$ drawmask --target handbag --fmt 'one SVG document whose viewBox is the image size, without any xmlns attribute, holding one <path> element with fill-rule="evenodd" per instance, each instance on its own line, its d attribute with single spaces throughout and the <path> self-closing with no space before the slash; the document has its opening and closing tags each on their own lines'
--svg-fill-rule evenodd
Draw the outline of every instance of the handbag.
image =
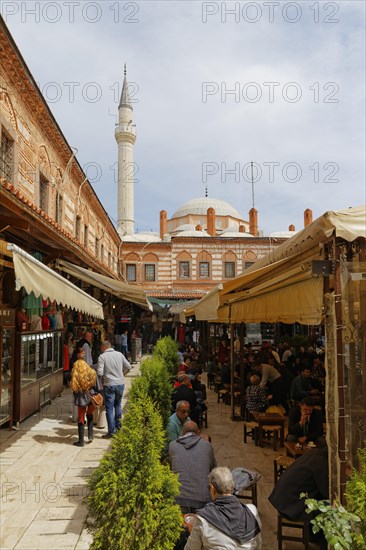
<svg viewBox="0 0 366 550">
<path fill-rule="evenodd" d="M 94 407 L 100 408 L 103 404 L 103 396 L 99 393 L 95 393 L 97 394 L 91 395 L 91 397 L 92 403 L 96 406 Z"/>
<path fill-rule="evenodd" d="M 98 408 L 102 407 L 104 400 L 103 401 L 103 396 L 99 393 L 95 393 L 91 394 L 88 390 L 87 392 L 93 405 L 97 408 Z"/>
</svg>

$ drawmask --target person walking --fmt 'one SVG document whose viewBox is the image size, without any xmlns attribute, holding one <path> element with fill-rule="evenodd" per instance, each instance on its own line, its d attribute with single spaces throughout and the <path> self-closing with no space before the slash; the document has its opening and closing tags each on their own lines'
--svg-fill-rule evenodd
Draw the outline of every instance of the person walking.
<svg viewBox="0 0 366 550">
<path fill-rule="evenodd" d="M 88 365 L 84 359 L 85 352 L 82 347 L 76 347 L 76 356 L 77 358 L 73 365 L 71 381 L 70 385 L 74 396 L 74 403 L 78 409 L 78 441 L 73 443 L 75 446 L 84 447 L 84 436 L 85 414 L 86 414 L 88 426 L 88 439 L 90 443 L 93 439 L 93 416 L 94 406 L 91 400 L 90 391 L 95 385 L 96 381 L 96 372 Z"/>
<path fill-rule="evenodd" d="M 98 376 L 103 378 L 104 395 L 104 399 L 108 428 L 108 433 L 102 436 L 104 438 L 110 438 L 121 428 L 122 408 L 121 404 L 124 388 L 124 375 L 132 369 L 130 364 L 122 353 L 113 349 L 110 342 L 106 340 L 101 345 L 102 352 L 98 359 L 98 363 L 97 372 Z"/>
<path fill-rule="evenodd" d="M 121 335 L 120 337 L 121 351 L 127 360 L 128 356 L 128 332 L 126 329 Z"/>
</svg>

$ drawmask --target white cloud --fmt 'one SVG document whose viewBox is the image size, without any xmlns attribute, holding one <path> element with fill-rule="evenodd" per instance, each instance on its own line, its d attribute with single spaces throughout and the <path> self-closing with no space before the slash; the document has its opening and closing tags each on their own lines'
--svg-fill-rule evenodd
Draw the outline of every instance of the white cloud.
<svg viewBox="0 0 366 550">
<path fill-rule="evenodd" d="M 252 205 L 251 185 L 242 175 L 248 162 L 256 161 L 262 169 L 262 177 L 254 186 L 260 225 L 267 233 L 286 229 L 290 223 L 302 228 L 304 208 L 312 208 L 315 217 L 328 210 L 365 203 L 364 143 L 365 139 L 364 112 L 364 3 L 351 0 L 344 2 L 281 2 L 274 10 L 274 22 L 269 22 L 269 8 L 265 3 L 229 2 L 113 2 L 109 1 L 74 3 L 74 23 L 69 23 L 67 2 L 58 2 L 61 18 L 56 24 L 48 21 L 56 15 L 51 9 L 36 23 L 33 16 L 22 12 L 21 6 L 34 7 L 36 2 L 6 2 L 2 3 L 3 16 L 8 13 L 6 22 L 27 64 L 49 99 L 61 92 L 59 101 L 49 104 L 70 145 L 77 147 L 80 165 L 93 161 L 101 166 L 102 178 L 94 187 L 107 211 L 115 220 L 117 188 L 112 167 L 118 159 L 113 127 L 117 119 L 118 93 L 123 76 L 123 64 L 127 60 L 129 81 L 135 86 L 134 122 L 138 125 L 134 159 L 139 167 L 135 195 L 136 226 L 141 230 L 157 229 L 160 209 L 166 209 L 170 215 L 185 201 L 203 195 L 207 183 L 209 195 L 229 201 L 245 216 Z M 202 165 L 206 162 L 217 163 L 218 173 L 202 181 Z M 202 83 L 210 83 L 217 92 L 202 99 Z M 301 169 L 301 178 L 296 182 L 289 163 L 296 163 Z M 229 170 L 240 164 L 240 182 L 221 168 Z M 225 9 L 233 9 L 239 3 L 240 15 L 228 15 L 224 24 Z M 269 82 L 276 83 L 273 103 L 269 99 Z M 280 163 L 274 169 L 274 180 L 270 181 L 269 162 Z M 202 21 L 202 12 L 217 9 L 217 13 Z M 257 102 L 251 102 L 256 89 L 263 95 Z M 260 16 L 258 23 L 249 23 L 255 16 L 255 5 Z M 237 87 L 239 98 L 224 92 Z M 102 16 L 97 23 L 90 23 L 98 12 L 96 4 Z M 290 102 L 300 89 L 301 100 Z M 14 5 L 20 8 L 16 14 L 8 15 Z M 67 82 L 74 82 L 74 98 Z M 288 22 L 300 14 L 298 23 Z"/>
</svg>

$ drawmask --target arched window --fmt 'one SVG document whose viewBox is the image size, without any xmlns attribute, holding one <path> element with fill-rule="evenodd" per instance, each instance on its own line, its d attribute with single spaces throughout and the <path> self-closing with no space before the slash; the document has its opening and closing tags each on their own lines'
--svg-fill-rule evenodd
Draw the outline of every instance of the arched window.
<svg viewBox="0 0 366 550">
<path fill-rule="evenodd" d="M 223 274 L 224 278 L 234 278 L 236 275 L 236 269 L 237 257 L 235 253 L 231 251 L 229 251 L 225 253 L 224 257 Z"/>
<path fill-rule="evenodd" d="M 212 258 L 211 254 L 204 250 L 200 252 L 197 256 L 196 260 L 197 266 L 197 277 L 200 279 L 208 279 L 212 277 Z"/>
<path fill-rule="evenodd" d="M 192 258 L 191 256 L 188 252 L 184 251 L 177 256 L 177 278 L 182 279 L 187 279 L 191 278 L 191 266 Z"/>
</svg>

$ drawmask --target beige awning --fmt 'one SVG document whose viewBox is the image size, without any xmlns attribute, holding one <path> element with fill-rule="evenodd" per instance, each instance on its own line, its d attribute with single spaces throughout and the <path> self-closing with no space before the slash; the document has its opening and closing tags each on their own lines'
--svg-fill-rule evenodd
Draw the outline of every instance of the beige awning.
<svg viewBox="0 0 366 550">
<path fill-rule="evenodd" d="M 100 319 L 104 318 L 102 304 L 41 262 L 37 260 L 16 245 L 10 243 L 7 247 L 12 253 L 16 279 L 16 291 L 23 287 L 29 295 L 32 291 L 37 298 L 41 295 L 44 299 L 48 298 L 50 300 Z"/>
<path fill-rule="evenodd" d="M 351 242 L 357 238 L 366 236 L 366 207 L 362 206 L 334 212 L 327 212 L 286 242 L 281 245 L 268 255 L 256 262 L 241 275 L 225 283 L 222 290 L 218 291 L 216 298 L 219 302 L 215 317 L 213 309 L 207 312 L 207 320 L 222 322 L 277 322 L 311 324 L 319 324 L 322 319 L 323 293 L 323 278 L 312 274 L 312 260 L 320 259 L 322 245 L 333 233 Z M 193 308 L 196 312 L 204 303 L 206 296 Z"/>
<path fill-rule="evenodd" d="M 219 306 L 219 291 L 223 289 L 223 285 L 220 284 L 206 294 L 192 309 L 195 316 L 197 320 L 206 320 L 208 321 L 215 320 L 217 315 L 217 310 Z"/>
<path fill-rule="evenodd" d="M 151 307 L 146 296 L 141 288 L 124 283 L 121 281 L 102 275 L 91 270 L 87 269 L 81 267 L 63 260 L 58 260 L 56 266 L 61 270 L 92 285 L 102 289 L 120 298 L 134 303 L 145 309 L 151 309 Z"/>
</svg>

